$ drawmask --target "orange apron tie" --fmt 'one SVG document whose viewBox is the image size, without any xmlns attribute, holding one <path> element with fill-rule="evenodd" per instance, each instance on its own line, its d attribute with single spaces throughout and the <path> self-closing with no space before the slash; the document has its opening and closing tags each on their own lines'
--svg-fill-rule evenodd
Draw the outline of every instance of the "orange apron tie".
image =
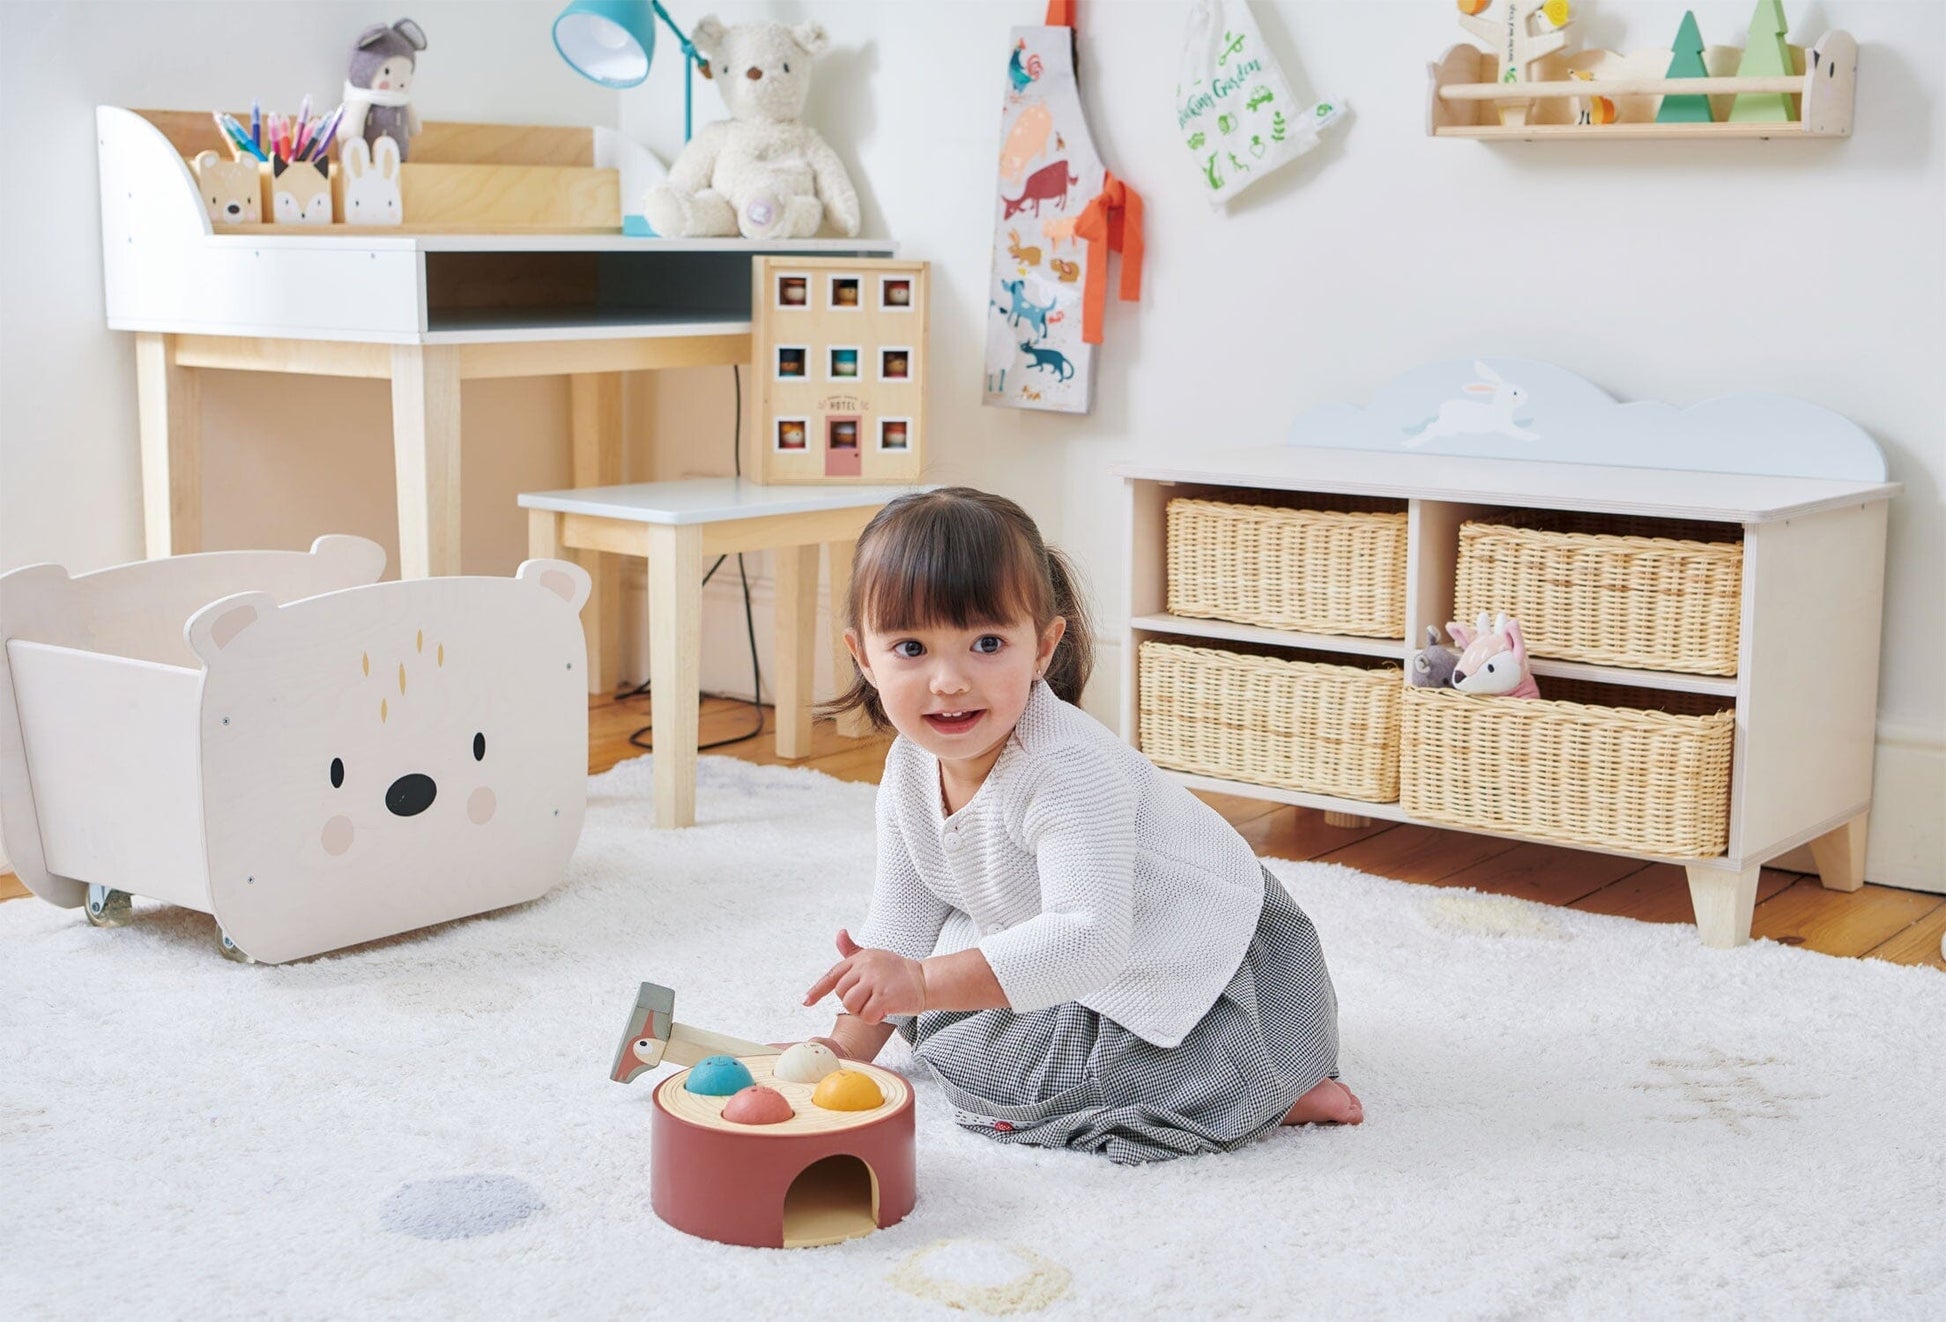
<svg viewBox="0 0 1946 1322">
<path fill-rule="evenodd" d="M 1083 342 L 1101 345 L 1107 286 L 1107 264 L 1109 251 L 1122 252 L 1122 266 L 1119 296 L 1122 301 L 1139 301 L 1144 247 L 1142 224 L 1142 201 L 1137 191 L 1110 172 L 1105 172 L 1104 187 L 1082 212 L 1075 224 L 1074 234 L 1088 243 L 1088 257 L 1083 295 Z"/>
<path fill-rule="evenodd" d="M 1058 26 L 1075 27 L 1075 18 L 1076 0 L 1049 0 L 1045 20 L 1045 26 Z"/>
</svg>

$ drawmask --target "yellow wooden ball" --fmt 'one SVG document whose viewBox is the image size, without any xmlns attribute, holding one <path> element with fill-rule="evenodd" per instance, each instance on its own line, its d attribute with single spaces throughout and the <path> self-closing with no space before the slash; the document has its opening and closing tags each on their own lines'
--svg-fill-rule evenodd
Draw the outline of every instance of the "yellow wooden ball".
<svg viewBox="0 0 1946 1322">
<path fill-rule="evenodd" d="M 820 1108 L 836 1111 L 862 1111 L 876 1108 L 884 1104 L 884 1096 L 877 1082 L 863 1072 L 840 1069 L 826 1076 L 817 1084 L 812 1097 L 813 1103 Z"/>
</svg>

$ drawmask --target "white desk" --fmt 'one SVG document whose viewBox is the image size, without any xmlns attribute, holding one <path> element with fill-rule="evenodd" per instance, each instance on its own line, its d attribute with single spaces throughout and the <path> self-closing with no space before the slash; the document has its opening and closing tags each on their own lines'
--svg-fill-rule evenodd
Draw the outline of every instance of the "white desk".
<svg viewBox="0 0 1946 1322">
<path fill-rule="evenodd" d="M 777 655 L 774 682 L 778 754 L 790 759 L 809 755 L 819 546 L 828 549 L 836 674 L 847 675 L 851 664 L 836 626 L 849 584 L 855 539 L 883 505 L 912 488 L 875 486 L 764 486 L 742 479 L 715 478 L 528 493 L 517 498 L 530 517 L 530 555 L 549 559 L 569 550 L 639 556 L 647 560 L 656 825 L 663 828 L 693 825 L 699 714 L 701 579 L 706 558 L 761 549 L 775 552 Z M 871 732 L 862 719 L 840 721 L 839 732 L 856 738 Z M 612 624 L 598 623 L 605 636 L 613 634 Z M 586 612 L 600 609 L 592 598 Z"/>
<path fill-rule="evenodd" d="M 143 113 L 101 106 L 96 115 L 101 174 L 105 304 L 109 328 L 135 332 L 147 551 L 151 557 L 202 550 L 199 373 L 208 370 L 264 371 L 389 380 L 391 385 L 401 575 L 457 574 L 460 568 L 461 381 L 499 377 L 558 375 L 570 378 L 573 481 L 578 487 L 616 483 L 621 477 L 621 372 L 749 362 L 750 257 L 764 252 L 887 257 L 897 246 L 882 240 L 830 239 L 767 243 L 738 239 L 662 240 L 603 233 L 406 233 L 360 228 L 249 227 L 251 232 L 221 233 L 210 224 L 179 146 Z M 613 643 L 590 632 L 590 691 L 605 686 Z M 591 621 L 609 616 L 616 586 L 591 557 L 586 564 L 596 583 Z"/>
</svg>

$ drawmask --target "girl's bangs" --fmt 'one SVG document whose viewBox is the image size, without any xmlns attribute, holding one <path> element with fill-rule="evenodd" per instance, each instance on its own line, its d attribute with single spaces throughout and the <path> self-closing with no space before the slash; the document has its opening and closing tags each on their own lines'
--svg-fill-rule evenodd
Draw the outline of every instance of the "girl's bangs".
<svg viewBox="0 0 1946 1322">
<path fill-rule="evenodd" d="M 1034 603 L 1028 551 L 1017 532 L 988 512 L 936 507 L 912 511 L 876 536 L 857 566 L 856 598 L 861 617 L 859 624 L 880 633 L 931 627 L 1007 626 L 1021 619 L 1038 620 L 1043 613 Z"/>
</svg>

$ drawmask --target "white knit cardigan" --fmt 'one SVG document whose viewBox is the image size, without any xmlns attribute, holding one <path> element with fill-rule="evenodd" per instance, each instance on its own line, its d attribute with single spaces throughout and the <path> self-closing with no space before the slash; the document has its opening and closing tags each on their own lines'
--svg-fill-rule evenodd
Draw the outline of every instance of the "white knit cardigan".
<svg viewBox="0 0 1946 1322">
<path fill-rule="evenodd" d="M 1037 681 L 1017 728 L 972 801 L 946 816 L 937 759 L 906 738 L 897 738 L 888 753 L 877 802 L 877 868 L 869 914 L 856 940 L 915 959 L 979 946 L 1016 1014 L 1076 1000 L 1157 1046 L 1175 1047 L 1208 1011 L 1235 973 L 1254 934 L 1262 903 L 1262 871 L 1248 844 L 1221 817 L 1099 723 Z"/>
</svg>

